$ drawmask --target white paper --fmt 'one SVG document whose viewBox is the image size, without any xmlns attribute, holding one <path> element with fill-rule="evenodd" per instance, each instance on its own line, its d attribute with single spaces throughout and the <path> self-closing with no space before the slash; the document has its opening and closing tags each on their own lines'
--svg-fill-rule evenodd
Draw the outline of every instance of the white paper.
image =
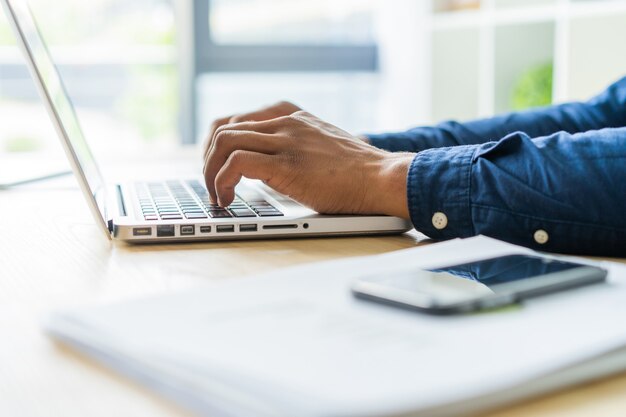
<svg viewBox="0 0 626 417">
<path fill-rule="evenodd" d="M 355 299 L 348 289 L 356 276 L 409 267 L 432 268 L 513 253 L 527 253 L 531 251 L 481 236 L 404 250 L 388 254 L 302 266 L 186 292 L 56 315 L 48 323 L 48 331 L 115 367 L 132 375 L 202 414 L 277 416 L 374 416 L 408 414 L 421 415 L 445 414 L 451 404 L 462 405 L 467 402 L 520 387 L 626 346 L 626 267 L 612 264 L 608 282 L 526 302 L 522 307 L 495 312 L 453 317 L 435 317 Z"/>
</svg>

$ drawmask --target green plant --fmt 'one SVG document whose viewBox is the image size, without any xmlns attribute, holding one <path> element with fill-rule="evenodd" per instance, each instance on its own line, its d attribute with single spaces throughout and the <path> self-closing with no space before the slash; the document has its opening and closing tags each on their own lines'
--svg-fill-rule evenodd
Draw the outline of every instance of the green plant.
<svg viewBox="0 0 626 417">
<path fill-rule="evenodd" d="M 513 110 L 522 110 L 533 107 L 544 106 L 551 104 L 552 100 L 552 92 L 553 66 L 551 62 L 532 67 L 523 73 L 514 85 L 511 103 Z"/>
<path fill-rule="evenodd" d="M 27 136 L 16 136 L 7 138 L 4 143 L 4 150 L 7 152 L 28 152 L 37 150 L 41 147 L 41 143 L 39 139 L 35 137 Z"/>
</svg>

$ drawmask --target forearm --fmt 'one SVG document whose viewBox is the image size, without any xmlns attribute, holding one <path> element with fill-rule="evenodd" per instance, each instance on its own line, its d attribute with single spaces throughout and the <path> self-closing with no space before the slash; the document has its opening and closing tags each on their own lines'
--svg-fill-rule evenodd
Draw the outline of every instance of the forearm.
<svg viewBox="0 0 626 417">
<path fill-rule="evenodd" d="M 496 142 L 426 150 L 416 155 L 408 172 L 407 189 L 408 208 L 416 229 L 433 238 L 444 239 L 484 234 L 540 250 L 559 252 L 624 256 L 626 252 L 626 134 L 626 128 L 595 131 L 572 135 L 564 132 L 534 139 L 522 133 L 512 134 Z"/>
<path fill-rule="evenodd" d="M 528 111 L 505 114 L 490 118 L 461 123 L 448 121 L 432 127 L 419 127 L 402 132 L 373 135 L 367 135 L 369 142 L 375 146 L 392 151 L 402 151 L 417 152 L 427 149 L 452 146 L 480 144 L 497 140 L 511 133 L 521 131 L 532 137 L 547 136 L 560 131 L 575 133 L 605 128 L 626 126 L 626 77 L 613 84 L 599 95 L 586 102 L 567 103 Z"/>
</svg>

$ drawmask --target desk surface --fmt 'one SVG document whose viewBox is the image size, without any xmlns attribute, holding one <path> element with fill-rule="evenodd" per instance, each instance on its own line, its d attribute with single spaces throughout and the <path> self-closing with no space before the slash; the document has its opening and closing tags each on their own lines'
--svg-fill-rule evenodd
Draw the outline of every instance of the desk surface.
<svg viewBox="0 0 626 417">
<path fill-rule="evenodd" d="M 0 416 L 133 416 L 183 416 L 187 413 L 143 388 L 50 341 L 41 331 L 40 322 L 47 311 L 189 288 L 208 282 L 309 262 L 381 253 L 422 244 L 420 236 L 414 232 L 400 236 L 380 237 L 329 238 L 138 246 L 107 242 L 96 227 L 72 179 L 0 192 L 0 348 Z M 588 416 L 623 415 L 626 408 L 626 374 L 529 401 L 487 414 L 492 417 L 535 416 Z"/>
</svg>

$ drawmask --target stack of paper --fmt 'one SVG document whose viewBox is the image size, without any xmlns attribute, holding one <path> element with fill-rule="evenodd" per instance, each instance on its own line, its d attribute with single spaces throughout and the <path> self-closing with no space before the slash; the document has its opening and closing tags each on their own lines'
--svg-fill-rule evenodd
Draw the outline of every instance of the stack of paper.
<svg viewBox="0 0 626 417">
<path fill-rule="evenodd" d="M 377 256 L 344 260 L 287 269 L 262 276 L 240 279 L 192 291 L 53 315 L 47 323 L 47 330 L 56 337 L 203 415 L 253 416 L 339 416 L 444 415 L 477 411 L 626 368 L 626 302 L 626 267 L 609 263 L 609 282 L 540 298 L 502 311 L 455 317 L 430 316 L 354 299 L 350 292 L 350 283 L 358 276 L 401 266 L 431 268 L 529 250 L 483 237 L 448 242 Z"/>
</svg>

